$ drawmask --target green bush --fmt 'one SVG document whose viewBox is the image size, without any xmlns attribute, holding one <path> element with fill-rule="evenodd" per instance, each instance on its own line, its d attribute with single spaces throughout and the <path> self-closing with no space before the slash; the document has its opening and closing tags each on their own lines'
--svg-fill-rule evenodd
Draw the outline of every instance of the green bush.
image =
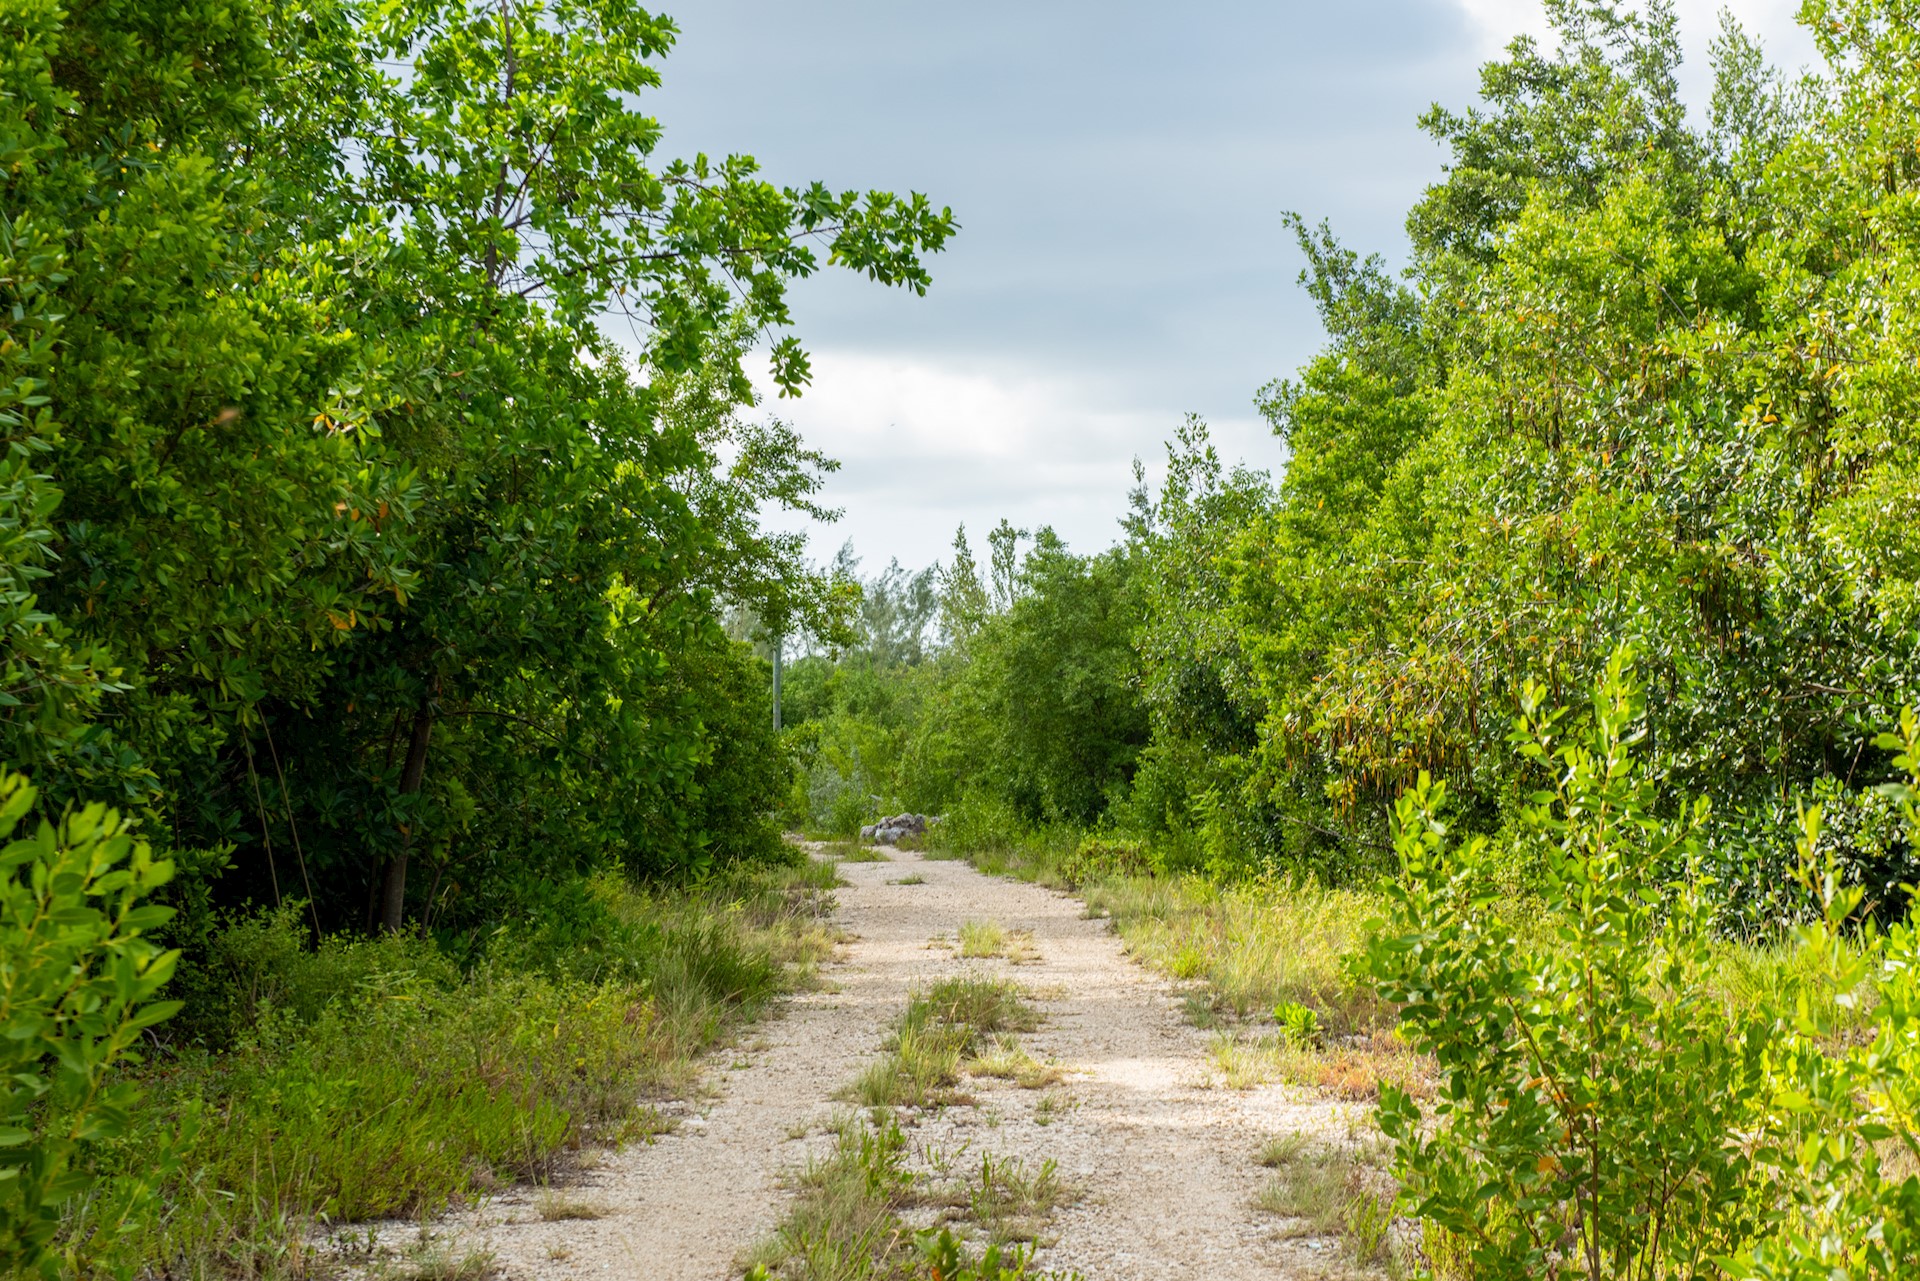
<svg viewBox="0 0 1920 1281">
<path fill-rule="evenodd" d="M 1800 999 L 1778 1003 L 1774 1044 L 1769 1048 L 1764 1119 L 1752 1146 L 1770 1181 L 1768 1203 L 1775 1215 L 1768 1232 L 1728 1264 L 1731 1275 L 1756 1281 L 1821 1281 L 1838 1276 L 1885 1281 L 1920 1275 L 1920 1141 L 1920 933 L 1909 918 L 1863 940 L 1852 926 L 1866 914 L 1868 887 L 1847 885 L 1842 854 L 1824 840 L 1820 813 L 1808 812 L 1803 823 L 1800 849 L 1820 915 L 1796 932 L 1799 952 L 1827 990 L 1845 994 L 1839 1002 Z M 1908 781 L 1883 789 L 1897 804 L 1911 841 L 1920 842 L 1920 720 L 1910 707 L 1902 715 L 1899 733 L 1880 736 L 1876 745 L 1892 751 Z M 1864 985 L 1873 1026 L 1865 1036 L 1854 1027 L 1857 989 Z"/>
<path fill-rule="evenodd" d="M 1108 837 L 1089 836 L 1080 841 L 1069 858 L 1061 864 L 1057 873 L 1069 887 L 1076 888 L 1088 881 L 1113 877 L 1146 876 L 1156 869 L 1142 842 Z"/>
<path fill-rule="evenodd" d="M 10 1275 L 88 1274 L 117 1251 L 121 1236 L 138 1227 L 172 1154 L 163 1143 L 146 1169 L 108 1180 L 97 1168 L 99 1149 L 126 1134 L 141 1091 L 117 1069 L 140 1060 L 135 1047 L 142 1032 L 175 1012 L 178 1003 L 151 1000 L 173 971 L 176 957 L 146 938 L 171 912 L 139 901 L 170 877 L 171 864 L 156 860 L 115 811 L 93 804 L 0 849 L 0 1096 L 0 1267 Z M 20 774 L 0 776 L 0 837 L 11 836 L 35 806 L 36 792 Z M 58 1234 L 72 1203 L 85 1199 L 90 1210 L 85 1232 Z"/>
<path fill-rule="evenodd" d="M 1640 703 L 1621 651 L 1594 699 L 1591 737 L 1562 743 L 1538 685 L 1526 689 L 1518 750 L 1556 781 L 1527 814 L 1532 827 L 1552 842 L 1542 882 L 1547 929 L 1521 930 L 1505 909 L 1484 837 L 1454 848 L 1439 817 L 1446 789 L 1424 777 L 1398 804 L 1396 840 L 1405 882 L 1389 888 L 1390 916 L 1369 941 L 1362 965 L 1386 999 L 1402 1003 L 1401 1028 L 1416 1050 L 1432 1055 L 1442 1082 L 1430 1115 L 1399 1089 L 1383 1088 L 1379 1122 L 1397 1146 L 1396 1170 L 1419 1217 L 1460 1241 L 1472 1260 L 1471 1276 L 1488 1278 L 1697 1276 L 1749 1241 L 1759 1223 L 1753 1149 L 1735 1140 L 1760 1117 L 1769 1025 L 1763 1018 L 1734 1021 L 1699 979 L 1712 962 L 1710 911 L 1693 886 L 1662 887 L 1659 871 L 1696 860 L 1703 805 L 1664 821 L 1630 757 Z"/>
<path fill-rule="evenodd" d="M 1388 1000 L 1400 1002 L 1402 1033 L 1435 1061 L 1441 1081 L 1429 1113 L 1400 1091 L 1383 1088 L 1379 1122 L 1394 1143 L 1409 1208 L 1424 1221 L 1427 1261 L 1444 1275 L 1504 1281 L 1538 1277 L 1739 1278 L 1791 1281 L 1920 1276 L 1920 935 L 1909 920 L 1878 933 L 1862 886 L 1847 887 L 1842 850 L 1823 836 L 1819 811 L 1804 812 L 1797 845 L 1813 922 L 1795 930 L 1781 955 L 1756 953 L 1760 977 L 1727 975 L 1728 946 L 1713 936 L 1714 909 L 1698 879 L 1704 802 L 1667 819 L 1632 757 L 1641 706 L 1623 653 L 1614 654 L 1594 701 L 1592 730 L 1584 741 L 1563 742 L 1538 686 L 1527 686 L 1518 748 L 1552 783 L 1526 815 L 1548 848 L 1538 920 L 1518 922 L 1498 889 L 1498 860 L 1481 837 L 1455 848 L 1440 820 L 1445 788 L 1423 777 L 1397 808 L 1396 844 L 1404 872 L 1358 966 Z M 1920 835 L 1920 718 L 1907 711 L 1899 735 L 1880 739 L 1913 781 L 1890 789 L 1912 831 Z"/>
<path fill-rule="evenodd" d="M 928 845 L 937 852 L 961 854 L 1004 852 L 1017 848 L 1028 837 L 1028 826 L 1011 804 L 980 792 L 968 792 L 947 809 L 940 824 L 931 829 L 927 838 Z"/>
<path fill-rule="evenodd" d="M 311 945 L 302 904 L 289 902 L 277 908 L 231 917 L 209 937 L 195 964 L 184 968 L 178 988 L 187 1004 L 174 1027 L 212 1049 L 234 1045 L 269 1017 L 278 1016 L 302 1025 L 314 1022 L 333 1002 L 350 998 L 365 988 L 384 988 L 415 977 L 442 989 L 460 982 L 460 968 L 428 939 L 409 932 L 372 937 L 336 936 Z"/>
</svg>

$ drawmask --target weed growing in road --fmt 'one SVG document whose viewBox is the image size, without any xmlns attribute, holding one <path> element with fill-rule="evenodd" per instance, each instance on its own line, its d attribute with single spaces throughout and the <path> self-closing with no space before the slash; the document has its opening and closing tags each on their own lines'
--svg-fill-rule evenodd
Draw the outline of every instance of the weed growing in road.
<svg viewBox="0 0 1920 1281">
<path fill-rule="evenodd" d="M 1002 1034 L 965 1064 L 966 1071 L 973 1075 L 1011 1080 L 1024 1089 L 1037 1089 L 1057 1083 L 1064 1078 L 1064 1071 L 1056 1064 L 1042 1062 L 1032 1057 L 1015 1036 Z"/>
<path fill-rule="evenodd" d="M 954 1100 L 953 1089 L 959 1080 L 958 1067 L 968 1039 L 964 1028 L 937 1023 L 927 1017 L 924 1007 L 911 1010 L 894 1035 L 885 1055 L 868 1066 L 851 1087 L 851 1099 L 869 1108 L 901 1107 L 928 1108 L 941 1106 Z"/>
<path fill-rule="evenodd" d="M 1057 1209 L 1078 1199 L 1081 1192 L 1060 1179 L 1056 1162 L 1046 1158 L 1037 1169 L 1016 1157 L 994 1157 L 983 1153 L 980 1166 L 967 1188 L 967 1205 L 972 1218 L 985 1229 L 995 1243 L 1033 1241 L 1045 1219 Z"/>
<path fill-rule="evenodd" d="M 1033 1114 L 1033 1121 L 1038 1126 L 1044 1127 L 1050 1125 L 1059 1113 L 1073 1105 L 1062 1096 L 1051 1092 L 1040 1096 L 1036 1101 Z"/>
<path fill-rule="evenodd" d="M 893 885 L 906 886 L 921 885 L 926 883 L 926 878 L 918 873 L 912 873 L 904 877 L 891 880 L 887 883 Z"/>
<path fill-rule="evenodd" d="M 937 1190 L 907 1168 L 908 1144 L 895 1115 L 883 1112 L 871 1119 L 850 1115 L 839 1124 L 832 1154 L 809 1163 L 795 1178 L 796 1201 L 784 1224 L 741 1259 L 748 1281 L 922 1281 L 1074 1281 L 1069 1274 L 1031 1272 L 1031 1248 L 1008 1245 L 1032 1239 L 1051 1211 L 1078 1198 L 1079 1192 L 1062 1181 L 1052 1160 L 1035 1169 L 1015 1158 L 982 1157 L 980 1169 L 956 1188 Z M 963 1211 L 990 1236 L 992 1244 L 976 1259 L 947 1226 L 914 1232 L 900 1214 L 914 1205 L 944 1204 Z"/>
<path fill-rule="evenodd" d="M 495 1256 L 488 1250 L 460 1250 L 450 1243 L 436 1242 L 423 1233 L 421 1240 L 409 1258 L 394 1272 L 384 1272 L 400 1281 L 490 1281 L 501 1274 Z"/>
<path fill-rule="evenodd" d="M 960 955 L 964 958 L 984 958 L 1005 956 L 1009 932 L 999 923 L 991 921 L 967 920 L 962 923 L 958 931 Z"/>
<path fill-rule="evenodd" d="M 1040 958 L 1030 930 L 1010 930 L 996 922 L 968 920 L 963 922 L 958 932 L 959 953 L 962 958 L 1005 958 L 1017 964 L 1034 962 Z"/>
<path fill-rule="evenodd" d="M 595 1220 L 606 1216 L 608 1209 L 604 1203 L 577 1195 L 550 1189 L 541 1193 L 535 1200 L 535 1213 L 541 1221 Z"/>
<path fill-rule="evenodd" d="M 1286 1235 L 1302 1237 L 1338 1237 L 1357 1262 L 1368 1265 L 1386 1262 L 1391 1255 L 1394 1185 L 1382 1170 L 1385 1146 L 1375 1142 L 1352 1147 L 1323 1145 L 1297 1133 L 1269 1139 L 1258 1152 L 1258 1164 L 1275 1171 L 1256 1197 L 1257 1208 L 1287 1220 Z"/>
<path fill-rule="evenodd" d="M 956 977 L 937 982 L 915 1001 L 923 1001 L 934 1016 L 944 1022 L 969 1027 L 975 1037 L 994 1033 L 1033 1031 L 1039 1024 L 1039 1014 L 1025 1002 L 1018 987 L 1003 980 L 974 977 Z"/>
<path fill-rule="evenodd" d="M 1062 1181 L 1052 1160 L 1035 1168 L 1016 1158 L 983 1155 L 978 1170 L 956 1179 L 960 1154 L 923 1146 L 918 1159 L 930 1174 L 909 1169 L 909 1147 L 896 1108 L 938 1106 L 959 1102 L 953 1091 L 961 1061 L 999 1055 L 1045 1069 L 1020 1050 L 1012 1033 L 1037 1026 L 1038 1016 L 1011 983 L 965 976 L 945 980 L 913 994 L 885 1054 L 858 1077 L 846 1094 L 867 1109 L 839 1120 L 832 1154 L 812 1161 L 793 1179 L 798 1195 L 786 1222 L 740 1260 L 749 1281 L 1077 1281 L 1076 1275 L 1032 1272 L 1030 1242 L 1051 1212 L 1080 1194 Z M 977 1257 L 947 1223 L 916 1232 L 902 1219 L 902 1210 L 940 1207 L 951 1222 L 966 1217 L 987 1234 L 991 1241 Z"/>
<path fill-rule="evenodd" d="M 944 980 L 913 996 L 882 1057 L 865 1069 L 846 1093 L 854 1101 L 868 1107 L 937 1107 L 953 1102 L 962 1060 L 977 1053 L 985 1038 L 993 1034 L 1029 1030 L 1037 1025 L 1038 1017 L 1012 984 L 997 980 L 964 977 Z"/>
<path fill-rule="evenodd" d="M 822 853 L 843 862 L 863 864 L 872 863 L 888 863 L 894 861 L 882 846 L 840 842 L 823 847 Z"/>
<path fill-rule="evenodd" d="M 889 1114 L 871 1124 L 854 1116 L 841 1122 L 832 1154 L 809 1163 L 795 1179 L 797 1198 L 785 1222 L 743 1260 L 748 1277 L 804 1279 L 808 1281 L 859 1281 L 898 1275 L 885 1264 L 903 1255 L 910 1233 L 897 1214 L 912 1190 L 912 1176 L 902 1166 L 907 1143 L 897 1121 Z"/>
</svg>

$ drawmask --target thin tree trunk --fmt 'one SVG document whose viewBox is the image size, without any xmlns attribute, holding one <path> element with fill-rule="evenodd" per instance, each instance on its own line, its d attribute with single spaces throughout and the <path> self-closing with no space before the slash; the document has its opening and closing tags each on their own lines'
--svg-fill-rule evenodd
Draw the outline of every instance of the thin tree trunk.
<svg viewBox="0 0 1920 1281">
<path fill-rule="evenodd" d="M 403 832 L 401 845 L 387 865 L 381 901 L 381 929 L 387 933 L 397 933 L 402 928 L 407 873 L 412 834 L 410 828 Z M 410 795 L 419 792 L 423 780 L 433 721 L 430 701 L 424 697 L 414 716 L 410 743 L 399 786 L 400 795 Z"/>
</svg>

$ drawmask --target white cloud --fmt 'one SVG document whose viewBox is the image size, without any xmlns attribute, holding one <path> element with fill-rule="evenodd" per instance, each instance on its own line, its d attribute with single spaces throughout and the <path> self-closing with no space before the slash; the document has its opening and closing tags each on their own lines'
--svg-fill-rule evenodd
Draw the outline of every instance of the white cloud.
<svg viewBox="0 0 1920 1281">
<path fill-rule="evenodd" d="M 957 525 L 964 522 L 976 547 L 1001 516 L 1028 530 L 1049 524 L 1077 550 L 1094 551 L 1115 540 L 1131 482 L 1132 459 L 1142 457 L 1157 476 L 1165 440 L 1180 421 L 1178 410 L 1118 404 L 1102 387 L 1007 364 L 949 362 L 849 350 L 815 350 L 813 383 L 799 400 L 766 399 L 761 411 L 790 421 L 810 444 L 843 461 L 843 469 L 829 480 L 826 500 L 847 512 L 841 523 L 814 531 L 815 557 L 823 558 L 848 537 L 875 571 L 890 555 L 913 567 L 945 557 Z M 1259 420 L 1248 418 L 1212 424 L 1223 455 L 1269 467 L 1277 458 L 1277 448 Z"/>
</svg>

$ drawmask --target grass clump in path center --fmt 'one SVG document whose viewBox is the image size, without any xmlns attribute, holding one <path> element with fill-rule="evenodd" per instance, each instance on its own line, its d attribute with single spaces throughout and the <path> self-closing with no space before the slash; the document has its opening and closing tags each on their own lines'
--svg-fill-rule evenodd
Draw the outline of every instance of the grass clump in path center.
<svg viewBox="0 0 1920 1281">
<path fill-rule="evenodd" d="M 1034 1167 L 1018 1158 L 983 1154 L 974 1170 L 954 1178 L 955 1156 L 923 1151 L 927 1170 L 913 1170 L 901 1110 L 963 1104 L 956 1090 L 964 1063 L 970 1071 L 982 1053 L 1005 1055 L 1015 1033 L 1038 1027 L 1039 1015 L 1015 986 L 1000 979 L 953 977 L 914 992 L 882 1056 L 858 1077 L 846 1095 L 868 1109 L 837 1124 L 832 1152 L 811 1162 L 792 1179 L 799 1196 L 784 1224 L 743 1259 L 747 1281 L 1079 1281 L 1078 1275 L 1033 1271 L 1031 1242 L 1048 1215 L 1080 1194 L 1061 1179 L 1051 1159 Z M 902 1215 L 915 1209 L 940 1215 L 934 1225 L 916 1230 Z M 965 1235 L 985 1236 L 985 1245 L 975 1246 Z"/>
<path fill-rule="evenodd" d="M 927 1108 L 953 1103 L 962 1061 L 977 1054 L 991 1035 L 1031 1030 L 1038 1025 L 1038 1015 L 1011 983 L 983 978 L 959 977 L 941 981 L 913 995 L 882 1057 L 866 1068 L 848 1092 L 852 1100 L 864 1106 Z"/>
<path fill-rule="evenodd" d="M 965 920 L 958 930 L 958 951 L 961 958 L 1003 958 L 1019 964 L 1039 959 L 1030 930 L 1011 930 L 995 921 Z"/>
</svg>

